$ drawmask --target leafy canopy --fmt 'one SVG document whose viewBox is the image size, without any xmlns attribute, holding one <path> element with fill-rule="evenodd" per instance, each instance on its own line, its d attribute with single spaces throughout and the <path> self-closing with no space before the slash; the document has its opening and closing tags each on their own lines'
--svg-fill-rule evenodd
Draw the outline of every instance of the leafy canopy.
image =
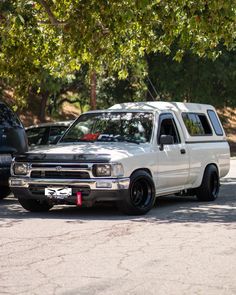
<svg viewBox="0 0 236 295">
<path fill-rule="evenodd" d="M 163 52 L 169 55 L 173 42 L 177 42 L 178 48 L 175 55 L 176 60 L 180 60 L 185 50 L 189 49 L 200 56 L 208 55 L 215 58 L 219 52 L 217 48 L 218 44 L 222 43 L 230 49 L 235 46 L 236 28 L 236 1 L 213 0 L 209 1 L 203 0 L 194 1 L 186 0 L 142 0 L 138 1 L 128 0 L 123 1 L 117 0 L 113 1 L 99 0 L 87 1 L 83 0 L 77 1 L 49 1 L 39 0 L 35 8 L 37 12 L 36 17 L 38 24 L 45 29 L 52 28 L 61 36 L 58 50 L 59 56 L 69 55 L 71 67 L 81 63 L 88 63 L 97 68 L 104 64 L 113 70 L 120 71 L 121 76 L 126 74 L 127 65 L 133 64 L 146 53 L 155 52 Z"/>
<path fill-rule="evenodd" d="M 230 50 L 235 47 L 236 27 L 236 2 L 232 0 L 194 0 L 111 0 L 57 0 L 37 0 L 33 1 L 21 0 L 1 0 L 0 8 L 0 77 L 6 80 L 9 85 L 13 86 L 18 96 L 24 96 L 34 89 L 39 93 L 58 89 L 58 79 L 71 79 L 71 73 L 80 69 L 81 65 L 89 64 L 91 70 L 101 71 L 105 69 L 108 73 L 117 72 L 120 78 L 125 78 L 128 73 L 128 68 L 135 65 L 146 54 L 159 52 L 170 55 L 172 43 L 177 44 L 174 59 L 181 60 L 184 52 L 188 50 L 202 57 L 207 56 L 214 58 L 220 53 L 219 44 L 223 45 Z"/>
<path fill-rule="evenodd" d="M 156 97 L 161 100 L 171 100 L 180 101 L 199 102 L 212 104 L 218 107 L 231 106 L 236 106 L 236 50 L 226 51 L 222 49 L 222 54 L 215 60 L 204 58 L 199 58 L 195 55 L 188 53 L 186 53 L 180 62 L 174 61 L 172 55 L 167 56 L 163 54 L 151 54 L 147 57 L 148 69 L 148 78 L 151 80 L 154 87 L 147 82 L 152 96 Z M 152 99 L 151 94 L 149 98 Z"/>
</svg>

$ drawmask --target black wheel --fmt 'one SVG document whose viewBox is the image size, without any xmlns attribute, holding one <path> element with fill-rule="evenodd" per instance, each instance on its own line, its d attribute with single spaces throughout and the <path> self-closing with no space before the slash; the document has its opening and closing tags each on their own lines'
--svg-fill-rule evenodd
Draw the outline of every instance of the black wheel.
<svg viewBox="0 0 236 295">
<path fill-rule="evenodd" d="M 2 199 L 8 196 L 10 193 L 11 192 L 9 187 L 3 187 L 5 186 L 1 187 L 0 188 L 0 199 Z"/>
<path fill-rule="evenodd" d="M 46 200 L 40 201 L 42 200 L 32 199 L 22 198 L 18 198 L 18 200 L 22 207 L 27 210 L 33 212 L 46 212 L 50 210 L 53 206 L 54 205 L 49 204 Z"/>
<path fill-rule="evenodd" d="M 198 200 L 201 201 L 213 201 L 218 197 L 220 184 L 218 172 L 217 168 L 213 165 L 210 165 L 206 167 L 203 177 L 201 185 L 196 191 L 196 195 Z"/>
<path fill-rule="evenodd" d="M 128 197 L 124 200 L 118 203 L 118 208 L 123 212 L 126 214 L 133 215 L 142 215 L 147 213 L 153 206 L 155 199 L 155 189 L 154 184 L 152 178 L 147 172 L 143 171 L 136 171 L 131 177 Z"/>
</svg>

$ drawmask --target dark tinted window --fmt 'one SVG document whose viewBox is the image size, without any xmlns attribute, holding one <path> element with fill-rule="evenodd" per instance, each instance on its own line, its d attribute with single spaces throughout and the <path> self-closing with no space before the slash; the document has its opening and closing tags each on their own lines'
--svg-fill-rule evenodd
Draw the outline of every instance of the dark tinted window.
<svg viewBox="0 0 236 295">
<path fill-rule="evenodd" d="M 191 136 L 197 136 L 212 135 L 212 131 L 209 123 L 206 116 L 204 114 L 192 113 L 183 113 L 182 116 L 183 120 L 188 131 Z"/>
<path fill-rule="evenodd" d="M 1 103 L 0 106 L 0 125 L 4 127 L 22 127 L 22 125 L 20 121 L 16 115 L 11 110 L 11 109 L 4 104 Z"/>
<path fill-rule="evenodd" d="M 68 127 L 69 126 L 52 126 L 50 130 L 49 138 L 48 140 L 48 144 L 53 144 L 57 142 L 58 140 L 63 134 Z"/>
<path fill-rule="evenodd" d="M 215 112 L 212 110 L 208 110 L 208 115 L 212 124 L 213 127 L 216 134 L 217 135 L 221 136 L 223 135 L 223 131 L 221 127 L 220 123 L 217 117 Z"/>
<path fill-rule="evenodd" d="M 180 142 L 180 138 L 176 125 L 174 121 L 174 118 L 170 115 L 161 115 L 160 118 L 160 124 L 158 138 L 158 142 L 159 144 L 161 135 L 171 135 L 173 138 L 174 145 L 175 144 Z"/>
<path fill-rule="evenodd" d="M 36 127 L 38 128 L 33 128 L 26 130 L 29 145 L 37 145 L 44 144 L 46 135 L 47 133 L 47 128 L 45 127 Z"/>
</svg>

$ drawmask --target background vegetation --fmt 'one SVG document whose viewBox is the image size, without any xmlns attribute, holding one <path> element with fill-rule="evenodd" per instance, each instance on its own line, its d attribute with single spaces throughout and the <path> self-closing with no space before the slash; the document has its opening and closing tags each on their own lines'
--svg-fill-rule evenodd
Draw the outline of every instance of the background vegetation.
<svg viewBox="0 0 236 295">
<path fill-rule="evenodd" d="M 1 0 L 0 8 L 0 99 L 6 100 L 8 98 L 18 111 L 25 114 L 31 109 L 39 121 L 45 121 L 48 116 L 57 118 L 65 102 L 73 104 L 80 112 L 92 108 L 105 108 L 117 102 L 152 100 L 168 100 L 211 103 L 220 108 L 236 106 L 236 2 L 221 0 L 139 0 L 116 0 L 112 1 L 102 0 L 53 0 L 23 1 Z"/>
</svg>

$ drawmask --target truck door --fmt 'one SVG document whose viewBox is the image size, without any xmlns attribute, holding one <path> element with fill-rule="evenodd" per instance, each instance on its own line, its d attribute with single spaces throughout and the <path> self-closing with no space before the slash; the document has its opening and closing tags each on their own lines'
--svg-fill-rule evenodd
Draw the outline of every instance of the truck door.
<svg viewBox="0 0 236 295">
<path fill-rule="evenodd" d="M 159 116 L 159 121 L 157 135 L 157 187 L 157 193 L 162 192 L 170 192 L 183 189 L 188 180 L 189 174 L 189 154 L 183 137 L 181 128 L 178 122 L 171 113 L 166 113 Z M 162 135 L 169 135 L 173 137 L 172 143 L 166 144 L 162 147 L 160 145 L 160 139 Z"/>
</svg>

